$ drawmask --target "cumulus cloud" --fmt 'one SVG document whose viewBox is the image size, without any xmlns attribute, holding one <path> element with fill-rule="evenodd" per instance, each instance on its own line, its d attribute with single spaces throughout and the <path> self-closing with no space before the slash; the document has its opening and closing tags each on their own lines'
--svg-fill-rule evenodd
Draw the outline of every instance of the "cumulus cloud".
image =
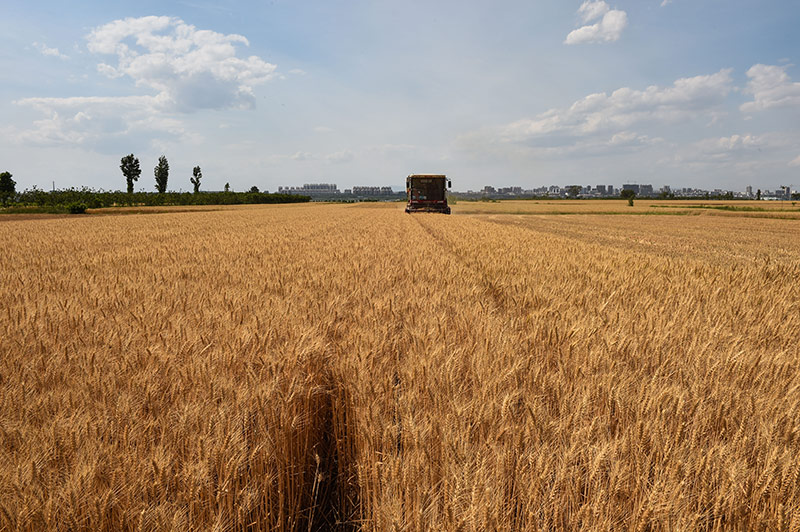
<svg viewBox="0 0 800 532">
<path fill-rule="evenodd" d="M 798 140 L 797 135 L 773 132 L 758 134 L 747 133 L 721 137 L 706 138 L 683 146 L 677 147 L 664 163 L 672 163 L 698 169 L 706 169 L 716 167 L 743 170 L 747 169 L 751 172 L 763 171 L 766 164 L 774 166 L 776 161 L 786 161 L 791 158 L 791 154 L 796 148 Z"/>
<path fill-rule="evenodd" d="M 578 12 L 581 16 L 584 23 L 587 23 L 600 18 L 607 13 L 610 9 L 608 5 L 605 1 L 599 0 L 601 1 L 585 1 L 579 8 Z"/>
<path fill-rule="evenodd" d="M 90 144 L 137 132 L 153 132 L 186 140 L 190 136 L 182 125 L 178 115 L 206 109 L 249 108 L 255 106 L 254 87 L 271 79 L 276 67 L 254 55 L 244 58 L 237 56 L 238 47 L 250 45 L 244 36 L 233 34 L 227 35 L 208 30 L 201 30 L 176 18 L 150 16 L 117 20 L 94 29 L 87 37 L 87 48 L 94 54 L 114 56 L 115 61 L 98 63 L 97 71 L 110 78 L 126 78 L 150 94 L 136 96 L 48 98 L 26 98 L 16 101 L 18 105 L 32 107 L 47 116 L 33 123 L 33 129 L 16 132 L 15 137 L 20 141 L 37 144 Z M 41 44 L 42 53 L 50 54 L 52 50 Z"/>
<path fill-rule="evenodd" d="M 670 87 L 651 86 L 642 91 L 624 87 L 610 93 L 595 93 L 575 102 L 567 109 L 552 109 L 533 118 L 520 120 L 499 128 L 497 138 L 505 142 L 523 142 L 546 136 L 579 137 L 599 133 L 624 131 L 635 123 L 651 120 L 666 122 L 672 122 L 694 116 L 700 112 L 709 111 L 721 104 L 732 89 L 731 69 L 724 69 L 714 74 L 679 79 Z"/>
<path fill-rule="evenodd" d="M 92 53 L 116 56 L 116 66 L 101 62 L 97 70 L 110 77 L 128 76 L 139 86 L 153 89 L 163 96 L 164 104 L 173 110 L 188 112 L 200 109 L 245 108 L 254 106 L 253 87 L 272 78 L 276 67 L 254 55 L 244 58 L 237 57 L 237 45 L 250 45 L 244 36 L 233 34 L 227 35 L 208 30 L 199 30 L 177 18 L 149 16 L 114 21 L 93 30 L 88 37 L 88 48 Z"/>
<path fill-rule="evenodd" d="M 565 39 L 566 44 L 578 44 L 598 42 L 613 42 L 618 40 L 627 25 L 627 13 L 621 10 L 611 9 L 605 1 L 597 1 L 587 0 L 580 7 L 578 11 L 582 21 L 585 25 L 570 32 Z M 588 23 L 597 20 L 593 25 Z"/>
<path fill-rule="evenodd" d="M 42 55 L 60 58 L 61 59 L 66 59 L 70 58 L 67 55 L 63 54 L 56 48 L 52 48 L 47 46 L 43 43 L 35 42 L 31 45 L 38 50 Z"/>
<path fill-rule="evenodd" d="M 563 138 L 543 139 L 539 142 L 530 144 L 510 143 L 494 143 L 479 135 L 464 135 L 457 140 L 457 148 L 480 160 L 494 160 L 501 161 L 514 160 L 547 159 L 577 158 L 603 156 L 634 152 L 665 143 L 663 138 L 650 136 L 631 131 L 624 131 L 619 133 L 567 139 Z"/>
<path fill-rule="evenodd" d="M 769 144 L 767 137 L 749 134 L 742 135 L 737 134 L 728 137 L 712 138 L 699 141 L 693 144 L 691 148 L 697 155 L 705 159 L 719 160 L 724 159 L 729 159 L 748 150 L 761 150 L 762 147 L 767 147 Z"/>
<path fill-rule="evenodd" d="M 532 150 L 541 153 L 561 154 L 574 152 L 611 150 L 622 148 L 630 149 L 654 144 L 663 140 L 632 132 L 631 128 L 639 124 L 672 124 L 682 121 L 715 115 L 733 88 L 730 69 L 724 69 L 714 74 L 678 79 L 669 87 L 651 86 L 641 90 L 624 87 L 610 93 L 597 93 L 588 95 L 566 108 L 554 108 L 532 118 L 521 119 L 514 122 L 469 133 L 460 137 L 457 144 L 468 151 L 526 153 Z"/>
<path fill-rule="evenodd" d="M 611 146 L 636 146 L 648 144 L 652 142 L 648 136 L 644 135 L 640 135 L 634 132 L 626 131 L 625 131 L 612 135 L 607 144 Z"/>
<path fill-rule="evenodd" d="M 749 79 L 744 93 L 750 94 L 754 97 L 753 101 L 747 102 L 740 107 L 743 112 L 749 112 L 760 111 L 773 108 L 800 107 L 800 83 L 792 81 L 786 71 L 787 66 L 781 66 L 756 64 L 746 72 Z"/>
<path fill-rule="evenodd" d="M 34 122 L 32 128 L 14 133 L 14 138 L 24 143 L 39 145 L 78 144 L 94 144 L 115 138 L 143 132 L 157 132 L 173 138 L 187 139 L 187 133 L 181 122 L 158 111 L 163 105 L 159 96 L 130 96 L 124 97 L 29 98 L 13 102 L 19 105 L 32 107 L 46 116 Z"/>
</svg>

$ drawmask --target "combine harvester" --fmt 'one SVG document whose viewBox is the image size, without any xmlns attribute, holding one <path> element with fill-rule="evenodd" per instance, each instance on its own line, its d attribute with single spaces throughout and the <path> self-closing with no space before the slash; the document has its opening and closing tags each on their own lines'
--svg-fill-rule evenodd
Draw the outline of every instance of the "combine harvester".
<svg viewBox="0 0 800 532">
<path fill-rule="evenodd" d="M 406 182 L 406 187 L 408 202 L 405 211 L 406 213 L 421 212 L 434 212 L 446 214 L 450 214 L 451 210 L 447 203 L 446 193 L 446 189 L 451 187 L 451 182 L 445 175 L 431 174 L 412 174 L 407 177 Z"/>
</svg>

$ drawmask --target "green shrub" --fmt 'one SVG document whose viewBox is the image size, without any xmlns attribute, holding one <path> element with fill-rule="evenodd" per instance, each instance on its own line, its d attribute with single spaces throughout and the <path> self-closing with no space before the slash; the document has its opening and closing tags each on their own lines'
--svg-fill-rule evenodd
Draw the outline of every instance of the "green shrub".
<svg viewBox="0 0 800 532">
<path fill-rule="evenodd" d="M 85 214 L 87 208 L 86 204 L 80 203 L 72 203 L 67 206 L 67 208 L 70 214 Z"/>
</svg>

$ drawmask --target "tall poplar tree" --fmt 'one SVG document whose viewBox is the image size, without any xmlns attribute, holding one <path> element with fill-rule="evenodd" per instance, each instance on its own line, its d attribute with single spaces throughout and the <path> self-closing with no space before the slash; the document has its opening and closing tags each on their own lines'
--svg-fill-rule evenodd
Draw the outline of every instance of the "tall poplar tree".
<svg viewBox="0 0 800 532">
<path fill-rule="evenodd" d="M 156 188 L 159 193 L 166 193 L 169 170 L 169 165 L 166 157 L 163 155 L 159 157 L 158 162 L 154 169 Z"/>
<path fill-rule="evenodd" d="M 200 182 L 202 178 L 202 174 L 201 170 L 199 166 L 195 166 L 193 169 L 193 176 L 190 180 L 194 188 L 194 193 L 199 193 Z"/>
</svg>

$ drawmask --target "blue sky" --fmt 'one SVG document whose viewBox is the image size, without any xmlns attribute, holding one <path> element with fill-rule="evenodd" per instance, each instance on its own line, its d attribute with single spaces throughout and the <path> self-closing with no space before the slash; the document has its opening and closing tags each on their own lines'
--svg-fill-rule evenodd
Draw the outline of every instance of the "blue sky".
<svg viewBox="0 0 800 532">
<path fill-rule="evenodd" d="M 743 190 L 746 185 L 769 190 L 785 184 L 800 188 L 800 10 L 796 1 L 629 0 L 465 2 L 295 1 L 246 2 L 191 0 L 180 2 L 28 2 L 5 0 L 0 8 L 0 117 L 0 171 L 11 171 L 20 188 L 86 186 L 107 189 L 125 188 L 118 161 L 124 154 L 136 153 L 144 172 L 136 188 L 155 190 L 152 169 L 162 153 L 170 159 L 170 190 L 189 189 L 192 167 L 203 167 L 203 189 L 220 189 L 228 181 L 235 190 L 333 182 L 344 188 L 356 185 L 391 185 L 399 189 L 408 173 L 448 173 L 458 190 L 495 186 L 646 183 Z"/>
</svg>

